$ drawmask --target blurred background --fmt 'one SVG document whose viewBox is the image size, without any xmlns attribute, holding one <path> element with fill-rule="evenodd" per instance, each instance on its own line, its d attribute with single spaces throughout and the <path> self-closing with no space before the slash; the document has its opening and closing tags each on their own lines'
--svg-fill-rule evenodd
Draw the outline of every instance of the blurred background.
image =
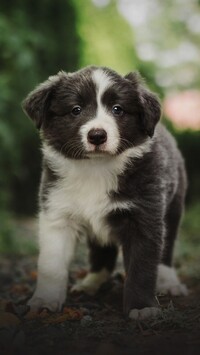
<svg viewBox="0 0 200 355">
<path fill-rule="evenodd" d="M 123 74 L 136 70 L 140 72 L 149 87 L 160 95 L 163 105 L 163 120 L 174 135 L 185 158 L 189 181 L 185 216 L 181 230 L 181 237 L 178 242 L 176 262 L 193 274 L 199 275 L 200 233 L 200 117 L 200 0 L 41 0 L 0 0 L 0 43 L 1 47 L 0 62 L 0 166 L 0 253 L 5 254 L 25 254 L 38 252 L 33 238 L 36 234 L 37 196 L 41 167 L 40 143 L 38 133 L 32 123 L 22 112 L 20 101 L 39 83 L 60 70 L 73 71 L 90 64 L 109 66 Z"/>
</svg>

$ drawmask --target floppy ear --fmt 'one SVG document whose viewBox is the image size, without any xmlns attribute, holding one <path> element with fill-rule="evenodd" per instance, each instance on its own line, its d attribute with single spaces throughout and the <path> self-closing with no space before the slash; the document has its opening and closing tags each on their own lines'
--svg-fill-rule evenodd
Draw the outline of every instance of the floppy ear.
<svg viewBox="0 0 200 355">
<path fill-rule="evenodd" d="M 160 119 L 161 115 L 161 106 L 157 96 L 145 89 L 141 89 L 140 91 L 141 95 L 142 111 L 142 125 L 145 132 L 151 137 L 153 136 L 156 125 Z"/>
<path fill-rule="evenodd" d="M 36 89 L 29 93 L 25 100 L 22 103 L 22 107 L 24 111 L 34 122 L 37 128 L 40 129 L 43 123 L 47 113 L 48 108 L 50 104 L 53 93 L 53 90 L 55 86 L 59 79 L 59 78 L 56 74 L 56 76 L 49 77 L 49 79 L 43 83 L 39 85 Z"/>
<path fill-rule="evenodd" d="M 161 116 L 161 105 L 157 96 L 146 89 L 142 82 L 140 75 L 136 72 L 137 73 L 129 73 L 129 74 L 125 76 L 125 78 L 131 81 L 137 88 L 137 90 L 139 94 L 139 99 L 141 106 L 141 116 L 140 118 L 143 131 L 149 136 L 152 137 L 154 133 L 155 127 L 159 120 Z"/>
</svg>

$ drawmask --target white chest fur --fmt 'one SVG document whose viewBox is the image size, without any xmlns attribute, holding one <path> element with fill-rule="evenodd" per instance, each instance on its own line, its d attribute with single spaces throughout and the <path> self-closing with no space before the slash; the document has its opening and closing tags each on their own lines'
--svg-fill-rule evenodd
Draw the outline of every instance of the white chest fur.
<svg viewBox="0 0 200 355">
<path fill-rule="evenodd" d="M 50 167 L 59 177 L 53 188 L 49 192 L 47 198 L 47 207 L 50 218 L 59 220 L 67 218 L 82 226 L 89 228 L 94 235 L 103 243 L 109 242 L 109 227 L 105 220 L 106 215 L 110 212 L 117 209 L 127 209 L 133 207 L 134 203 L 129 201 L 125 202 L 112 202 L 109 196 L 110 191 L 117 191 L 118 187 L 118 177 L 124 170 L 131 157 L 133 157 L 133 149 L 128 150 L 120 155 L 115 157 L 108 157 L 110 156 L 80 160 L 72 160 L 64 157 L 48 146 L 44 146 L 43 151 L 46 159 Z"/>
</svg>

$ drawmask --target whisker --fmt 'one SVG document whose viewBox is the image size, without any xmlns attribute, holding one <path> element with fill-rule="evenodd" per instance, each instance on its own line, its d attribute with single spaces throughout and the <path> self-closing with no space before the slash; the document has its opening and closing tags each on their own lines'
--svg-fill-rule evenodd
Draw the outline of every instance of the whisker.
<svg viewBox="0 0 200 355">
<path fill-rule="evenodd" d="M 75 139 L 71 141 L 69 145 L 69 142 L 64 143 L 60 150 L 61 153 L 67 149 L 68 155 L 72 150 L 76 150 L 75 151 L 76 154 L 77 146 L 80 143 L 76 141 L 78 140 L 75 140 Z M 81 153 L 85 152 L 84 151 L 82 147 L 79 147 L 80 150 L 81 148 Z"/>
</svg>

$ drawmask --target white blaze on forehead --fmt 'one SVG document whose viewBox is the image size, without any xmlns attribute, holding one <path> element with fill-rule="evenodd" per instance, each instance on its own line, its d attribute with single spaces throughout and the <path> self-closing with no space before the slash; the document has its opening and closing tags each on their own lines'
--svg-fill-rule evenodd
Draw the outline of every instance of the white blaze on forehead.
<svg viewBox="0 0 200 355">
<path fill-rule="evenodd" d="M 95 150 L 95 147 L 87 141 L 88 132 L 93 129 L 102 129 L 106 131 L 107 135 L 107 140 L 104 144 L 102 151 L 103 150 L 111 154 L 115 154 L 119 145 L 119 141 L 120 139 L 118 127 L 116 121 L 111 112 L 108 111 L 102 102 L 102 96 L 106 91 L 113 83 L 112 79 L 108 75 L 103 69 L 97 69 L 92 73 L 92 78 L 96 86 L 97 104 L 97 109 L 96 116 L 91 120 L 83 126 L 82 126 L 80 131 L 82 137 L 82 141 L 87 151 L 91 152 Z"/>
<path fill-rule="evenodd" d="M 104 92 L 111 86 L 112 82 L 111 78 L 109 78 L 108 74 L 102 69 L 98 69 L 93 72 L 92 77 L 93 80 L 96 85 L 97 91 L 97 98 L 98 106 L 101 102 L 101 98 Z"/>
</svg>

